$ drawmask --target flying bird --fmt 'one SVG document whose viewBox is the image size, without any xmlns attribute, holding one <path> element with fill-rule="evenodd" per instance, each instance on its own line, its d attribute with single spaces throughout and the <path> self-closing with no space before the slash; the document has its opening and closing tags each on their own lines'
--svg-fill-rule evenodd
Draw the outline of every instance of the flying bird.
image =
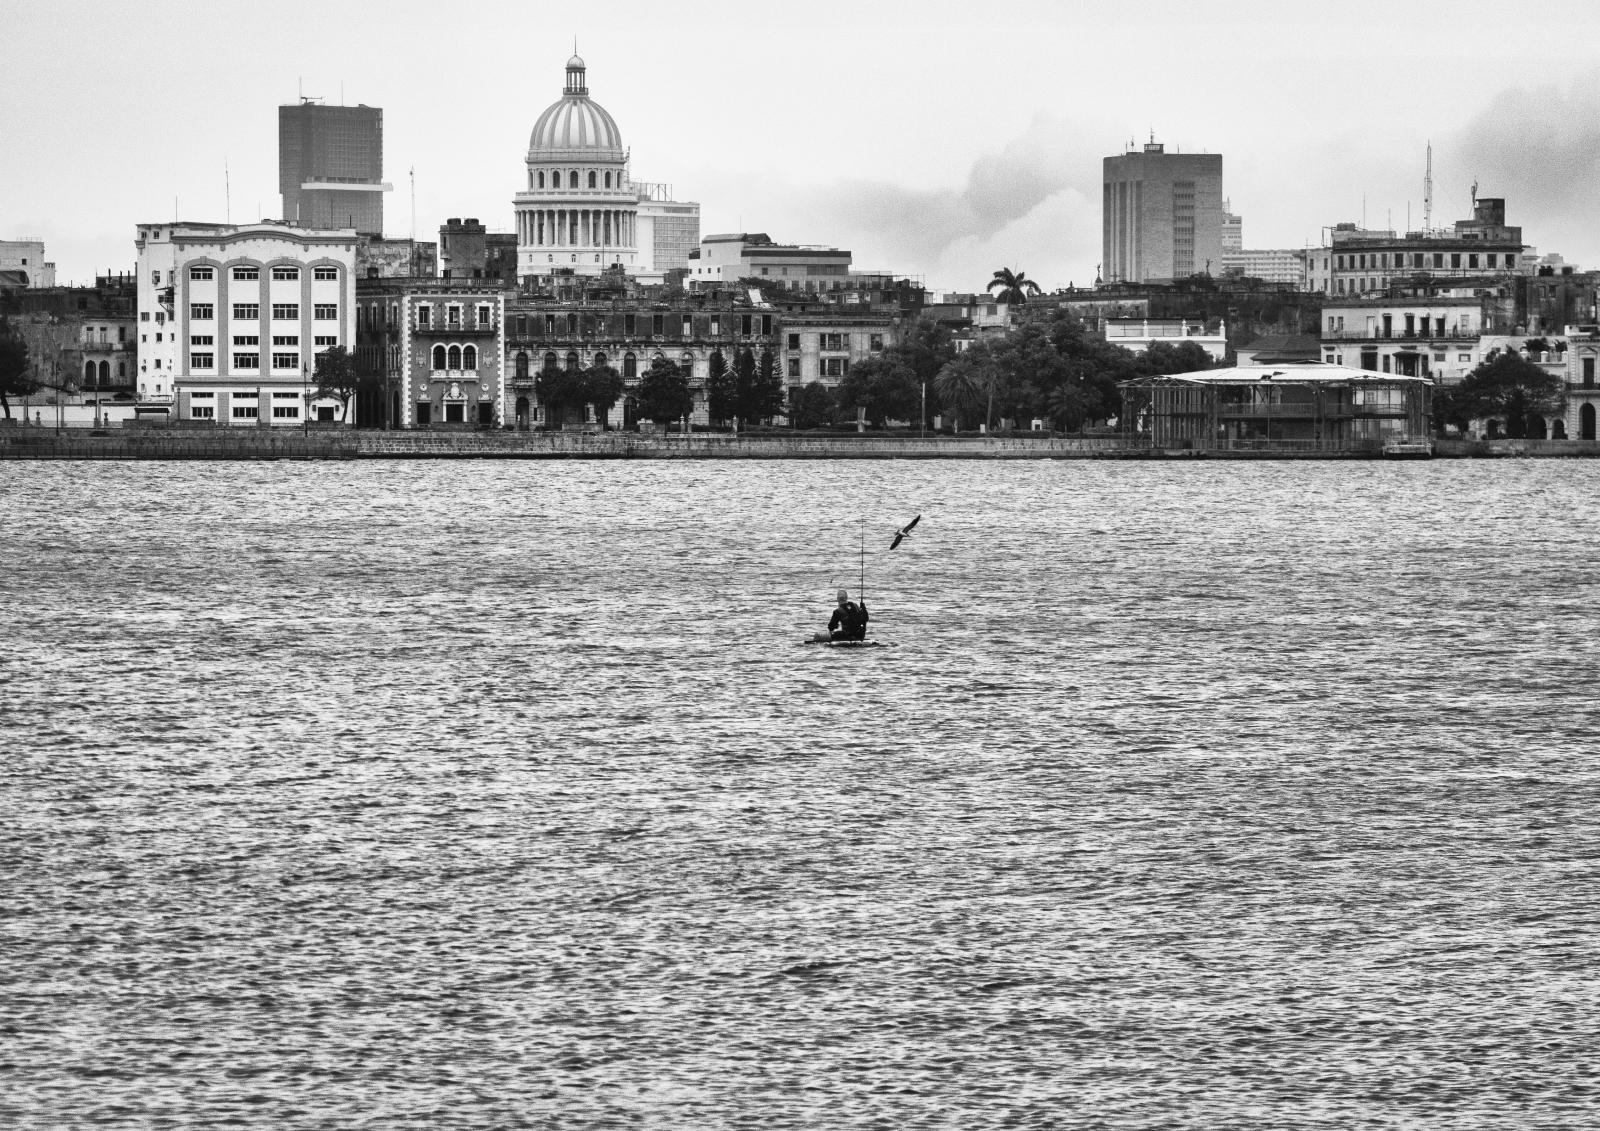
<svg viewBox="0 0 1600 1131">
<path fill-rule="evenodd" d="M 903 539 L 909 536 L 920 520 L 920 513 L 907 524 L 896 532 L 890 547 L 891 550 L 896 549 Z"/>
</svg>

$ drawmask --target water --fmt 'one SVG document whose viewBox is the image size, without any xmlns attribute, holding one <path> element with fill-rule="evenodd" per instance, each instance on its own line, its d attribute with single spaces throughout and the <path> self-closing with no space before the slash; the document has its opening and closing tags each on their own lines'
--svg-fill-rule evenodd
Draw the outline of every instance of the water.
<svg viewBox="0 0 1600 1131">
<path fill-rule="evenodd" d="M 6 632 L 0 659 L 0 1125 L 61 1127 L 484 1128 L 1449 1127 L 1571 1127 L 1595 1122 L 1597 789 L 1596 528 L 1600 463 L 1521 461 L 1417 464 L 897 463 L 5 464 L 0 537 Z M 826 621 L 836 586 L 859 587 L 859 515 L 867 514 L 866 596 L 883 649 L 835 650 L 797 644 Z M 888 536 L 918 511 L 922 526 L 891 555 Z"/>
</svg>

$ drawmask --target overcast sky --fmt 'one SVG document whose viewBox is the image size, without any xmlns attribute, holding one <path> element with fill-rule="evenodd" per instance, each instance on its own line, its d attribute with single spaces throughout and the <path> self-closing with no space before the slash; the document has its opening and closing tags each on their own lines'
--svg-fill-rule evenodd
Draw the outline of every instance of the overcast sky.
<svg viewBox="0 0 1600 1131">
<path fill-rule="evenodd" d="M 1304 247 L 1337 221 L 1420 227 L 1427 142 L 1434 143 L 1435 225 L 1468 215 L 1474 180 L 1483 196 L 1503 196 L 1526 241 L 1589 268 L 1600 267 L 1600 4 L 1288 2 L 996 3 L 535 2 L 215 3 L 0 0 L 0 238 L 42 235 L 62 281 L 89 281 L 98 269 L 131 270 L 135 224 L 173 218 L 223 220 L 227 165 L 234 222 L 278 215 L 276 107 L 305 94 L 384 108 L 387 234 L 410 235 L 414 166 L 416 236 L 432 240 L 445 218 L 473 216 L 508 231 L 532 122 L 560 93 L 574 39 L 587 64 L 590 95 L 618 121 L 636 179 L 672 183 L 677 199 L 700 201 L 702 232 L 767 231 L 777 240 L 851 248 L 856 266 L 922 276 L 931 287 L 980 290 L 997 266 L 1023 270 L 1047 288 L 1091 282 L 1100 256 L 1100 161 L 1152 132 L 1172 150 L 1222 152 L 1225 184 L 1249 247 Z"/>
</svg>

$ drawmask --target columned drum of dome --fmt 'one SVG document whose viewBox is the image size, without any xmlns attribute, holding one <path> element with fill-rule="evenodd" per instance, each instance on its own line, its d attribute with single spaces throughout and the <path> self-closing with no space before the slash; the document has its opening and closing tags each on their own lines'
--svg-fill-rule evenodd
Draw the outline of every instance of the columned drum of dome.
<svg viewBox="0 0 1600 1131">
<path fill-rule="evenodd" d="M 575 55 L 567 61 L 565 86 L 561 98 L 542 112 L 536 120 L 529 139 L 526 186 L 514 196 L 518 241 L 518 276 L 550 275 L 558 269 L 594 276 L 615 265 L 632 275 L 651 265 L 640 258 L 637 237 L 638 191 L 629 174 L 628 153 L 612 115 L 589 98 L 584 60 Z"/>
</svg>

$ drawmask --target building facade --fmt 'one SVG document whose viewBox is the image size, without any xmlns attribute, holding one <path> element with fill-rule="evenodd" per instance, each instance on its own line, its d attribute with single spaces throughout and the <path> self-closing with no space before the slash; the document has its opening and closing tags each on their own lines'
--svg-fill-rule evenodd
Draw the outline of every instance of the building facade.
<svg viewBox="0 0 1600 1131">
<path fill-rule="evenodd" d="M 138 394 L 140 411 L 151 415 L 237 426 L 300 426 L 314 410 L 319 419 L 336 419 L 337 403 L 311 399 L 316 353 L 331 347 L 354 348 L 355 231 L 309 231 L 271 222 L 244 225 L 194 223 L 146 224 L 138 226 Z"/>
<path fill-rule="evenodd" d="M 383 393 L 366 399 L 360 418 L 365 423 L 404 428 L 444 429 L 493 428 L 506 422 L 504 411 L 507 289 L 494 280 L 464 278 L 398 277 L 356 281 L 356 356 L 359 372 L 376 379 Z"/>
<path fill-rule="evenodd" d="M 0 240 L 0 272 L 20 272 L 25 279 L 25 286 L 29 288 L 50 288 L 56 285 L 55 275 L 56 265 L 45 260 L 45 246 L 43 240 L 37 237 L 25 237 L 18 240 Z"/>
<path fill-rule="evenodd" d="M 305 99 L 298 105 L 279 106 L 279 175 L 283 221 L 306 229 L 352 229 L 364 235 L 383 236 L 383 193 L 392 187 L 382 181 L 383 138 L 381 109 L 364 106 L 330 106 Z"/>
<path fill-rule="evenodd" d="M 585 61 L 576 55 L 568 60 L 562 97 L 546 109 L 535 122 L 526 154 L 526 186 L 514 196 L 519 280 L 535 284 L 561 270 L 580 275 L 596 275 L 616 269 L 647 282 L 659 282 L 684 254 L 681 247 L 690 231 L 698 236 L 698 204 L 671 201 L 658 185 L 636 184 L 630 176 L 628 151 L 613 117 L 588 95 Z"/>
<path fill-rule="evenodd" d="M 1536 258 L 1522 240 L 1522 228 L 1505 224 L 1505 201 L 1500 198 L 1477 198 L 1472 219 L 1456 221 L 1452 228 L 1415 230 L 1399 236 L 1394 230 L 1366 230 L 1352 223 L 1341 223 L 1331 228 L 1329 244 L 1301 252 L 1304 288 L 1338 296 L 1383 292 L 1395 281 L 1407 282 L 1422 276 L 1432 279 L 1506 276 L 1533 272 Z"/>
<path fill-rule="evenodd" d="M 778 245 L 765 233 L 734 233 L 707 235 L 690 257 L 688 278 L 691 283 L 718 285 L 748 278 L 756 278 L 788 289 L 815 292 L 847 290 L 851 285 L 850 273 L 852 257 L 848 250 L 808 245 Z"/>
<path fill-rule="evenodd" d="M 1150 141 L 1141 150 L 1103 159 L 1103 247 L 1102 280 L 1113 283 L 1183 278 L 1195 274 L 1221 273 L 1224 204 L 1222 192 L 1222 155 L 1167 153 L 1161 143 Z"/>
<path fill-rule="evenodd" d="M 1296 249 L 1243 249 L 1233 252 L 1224 252 L 1221 258 L 1221 275 L 1260 279 L 1268 282 L 1287 283 L 1299 286 L 1304 273 L 1301 252 Z"/>
</svg>

